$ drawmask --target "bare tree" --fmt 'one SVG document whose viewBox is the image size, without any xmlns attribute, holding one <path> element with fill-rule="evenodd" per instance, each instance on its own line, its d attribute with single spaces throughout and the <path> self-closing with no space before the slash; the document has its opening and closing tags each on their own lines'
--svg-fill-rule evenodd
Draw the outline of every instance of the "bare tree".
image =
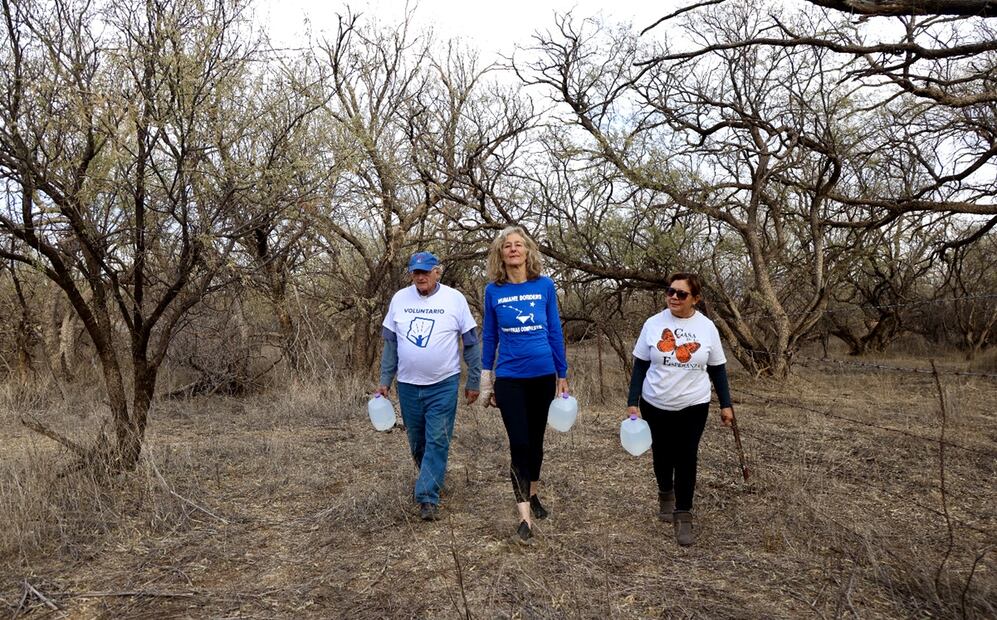
<svg viewBox="0 0 997 620">
<path fill-rule="evenodd" d="M 340 16 L 336 36 L 318 45 L 324 66 L 325 132 L 330 145 L 345 161 L 340 174 L 325 192 L 325 209 L 316 213 L 316 232 L 325 251 L 331 309 L 337 323 L 348 326 L 351 362 L 358 367 L 370 367 L 376 356 L 377 311 L 401 278 L 400 257 L 426 213 L 427 205 L 419 199 L 417 184 L 407 169 L 406 106 L 427 83 L 428 41 L 409 32 L 410 18 L 395 28 L 363 26 L 358 15 Z"/>
<path fill-rule="evenodd" d="M 681 61 L 634 65 L 648 51 L 628 32 L 600 33 L 590 21 L 577 26 L 568 18 L 561 19 L 554 35 L 538 35 L 539 60 L 518 68 L 526 83 L 543 86 L 570 111 L 571 118 L 592 140 L 575 148 L 586 157 L 612 164 L 632 187 L 655 194 L 655 203 L 667 205 L 681 222 L 691 213 L 709 223 L 700 242 L 708 247 L 712 299 L 717 322 L 739 360 L 752 371 L 785 375 L 791 354 L 822 315 L 845 253 L 853 244 L 858 231 L 832 227 L 838 209 L 831 198 L 845 174 L 845 162 L 862 133 L 848 122 L 851 104 L 848 91 L 834 84 L 839 65 L 807 50 L 723 49 L 724 42 L 746 39 L 759 26 L 758 13 L 749 6 L 739 11 L 704 12 L 686 26 L 684 35 L 712 52 Z"/>
<path fill-rule="evenodd" d="M 985 227 L 997 225 L 997 184 L 992 169 L 997 159 L 997 91 L 994 87 L 997 31 L 990 22 L 974 20 L 955 10 L 950 17 L 940 10 L 938 15 L 906 11 L 894 18 L 856 24 L 839 16 L 808 15 L 792 24 L 774 13 L 759 22 L 757 30 L 740 38 L 704 42 L 681 51 L 666 50 L 637 61 L 639 66 L 649 67 L 664 62 L 682 62 L 708 54 L 746 48 L 808 48 L 838 57 L 845 71 L 838 83 L 848 80 L 854 85 L 857 105 L 854 112 L 882 126 L 879 135 L 868 140 L 867 153 L 880 155 L 865 162 L 873 165 L 857 170 L 856 182 L 842 185 L 829 196 L 840 204 L 868 209 L 872 217 L 893 217 L 904 212 L 966 213 L 987 216 Z M 743 10 L 741 1 L 709 2 L 685 8 L 681 15 L 710 4 L 706 14 Z M 864 2 L 868 7 L 910 5 L 910 3 Z M 908 180 L 904 185 L 878 183 L 883 178 Z M 929 13 L 948 5 L 953 10 L 961 3 L 938 3 Z M 666 22 L 673 16 L 667 16 L 645 31 Z"/>
<path fill-rule="evenodd" d="M 868 16 L 891 16 L 904 17 L 914 15 L 953 15 L 960 16 L 997 17 L 997 5 L 991 0 L 806 0 L 814 5 L 854 14 Z"/>
<path fill-rule="evenodd" d="M 939 298 L 950 297 L 953 301 L 942 308 L 950 329 L 956 332 L 958 346 L 965 351 L 968 359 L 972 359 L 986 347 L 997 344 L 997 300 L 994 293 L 997 289 L 997 275 L 993 267 L 994 253 L 997 249 L 997 235 L 988 234 L 975 243 L 950 249 L 942 255 L 944 262 L 944 281 L 940 288 Z M 957 230 L 954 235 L 962 237 L 966 234 Z"/>
<path fill-rule="evenodd" d="M 35 378 L 36 370 L 34 363 L 35 349 L 41 338 L 41 326 L 35 315 L 33 306 L 37 306 L 30 282 L 25 282 L 26 269 L 14 261 L 5 261 L 0 267 L 0 275 L 9 275 L 11 288 L 4 315 L 10 318 L 5 325 L 6 339 L 13 342 L 16 361 L 16 369 L 12 369 L 19 383 L 28 384 Z"/>
<path fill-rule="evenodd" d="M 483 256 L 482 247 L 489 242 L 493 231 L 519 219 L 527 209 L 522 203 L 521 182 L 524 153 L 530 146 L 536 117 L 532 103 L 512 87 L 502 85 L 491 79 L 500 68 L 493 65 L 481 66 L 476 54 L 451 43 L 434 53 L 432 79 L 411 108 L 408 131 L 413 165 L 418 172 L 424 198 L 431 207 L 431 232 L 452 258 L 459 260 Z"/>
<path fill-rule="evenodd" d="M 3 0 L 4 24 L 0 55 L 4 69 L 0 89 L 0 172 L 19 201 L 0 213 L 0 230 L 19 241 L 23 250 L 0 250 L 2 257 L 39 268 L 63 291 L 88 333 L 100 361 L 116 438 L 112 454 L 101 455 L 111 468 L 131 469 L 138 460 L 159 371 L 181 317 L 220 285 L 219 276 L 227 266 L 236 239 L 243 236 L 267 189 L 255 185 L 260 167 L 246 141 L 266 119 L 244 115 L 251 82 L 250 63 L 254 50 L 239 1 L 87 3 Z"/>
<path fill-rule="evenodd" d="M 403 283 L 404 259 L 417 247 L 434 249 L 448 262 L 448 277 L 472 280 L 477 273 L 467 260 L 481 255 L 482 222 L 473 216 L 488 211 L 485 205 L 502 204 L 502 181 L 533 115 L 530 106 L 487 80 L 492 67 L 482 67 L 471 53 L 451 43 L 434 47 L 429 33 L 412 33 L 410 14 L 397 26 L 365 25 L 357 15 L 342 16 L 336 36 L 320 45 L 325 69 L 326 127 L 324 132 L 340 161 L 314 228 L 325 284 L 325 304 L 334 321 L 343 325 L 341 337 L 350 339 L 350 360 L 355 367 L 368 368 L 376 358 L 380 316 L 392 292 Z M 501 225 L 485 221 L 484 229 Z"/>
<path fill-rule="evenodd" d="M 294 279 L 308 256 L 309 239 L 324 189 L 334 181 L 337 171 L 336 154 L 328 152 L 317 113 L 326 102 L 319 94 L 319 75 L 305 59 L 282 59 L 277 70 L 259 77 L 266 85 L 248 102 L 253 106 L 243 112 L 250 117 L 259 116 L 266 119 L 255 132 L 246 136 L 248 152 L 255 153 L 256 166 L 262 172 L 254 177 L 255 185 L 262 190 L 260 208 L 246 214 L 246 235 L 239 238 L 238 250 L 246 257 L 246 281 L 271 304 L 276 322 L 276 338 L 266 339 L 282 348 L 292 368 L 297 369 L 305 340 L 299 337 L 297 321 L 292 310 L 290 297 Z"/>
<path fill-rule="evenodd" d="M 833 301 L 826 316 L 829 332 L 848 344 L 850 355 L 860 355 L 870 350 L 881 352 L 900 335 L 912 329 L 911 318 L 921 304 L 933 302 L 935 295 L 926 293 L 936 256 L 937 247 L 945 229 L 929 218 L 915 216 L 902 218 L 892 224 L 869 232 L 862 247 L 848 268 L 847 275 L 832 293 Z"/>
</svg>

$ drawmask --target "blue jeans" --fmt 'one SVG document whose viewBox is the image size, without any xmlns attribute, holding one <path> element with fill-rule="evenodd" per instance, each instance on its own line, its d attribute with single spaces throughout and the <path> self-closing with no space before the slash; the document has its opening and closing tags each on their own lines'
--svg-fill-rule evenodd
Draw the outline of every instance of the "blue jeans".
<svg viewBox="0 0 997 620">
<path fill-rule="evenodd" d="M 422 503 L 438 504 L 440 490 L 443 485 L 448 459 L 449 445 L 453 432 L 458 396 L 459 373 L 435 384 L 427 385 L 417 385 L 398 382 L 397 388 L 402 417 L 405 423 L 411 452 L 419 471 L 414 493 L 417 502 Z"/>
</svg>

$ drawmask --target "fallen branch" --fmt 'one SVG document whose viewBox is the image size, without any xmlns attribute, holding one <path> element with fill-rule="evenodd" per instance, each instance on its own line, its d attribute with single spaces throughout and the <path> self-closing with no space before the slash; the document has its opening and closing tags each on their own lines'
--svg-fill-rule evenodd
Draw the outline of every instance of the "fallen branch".
<svg viewBox="0 0 997 620">
<path fill-rule="evenodd" d="M 57 611 L 61 611 L 60 607 L 31 584 L 27 580 L 23 580 L 23 585 L 26 591 L 31 593 L 36 598 L 52 610 Z"/>
<path fill-rule="evenodd" d="M 463 601 L 464 609 L 464 615 L 467 620 L 471 620 L 472 617 L 469 606 L 464 581 L 463 568 L 461 564 L 457 547 L 453 523 L 452 515 L 448 515 L 448 522 L 450 537 L 450 550 L 454 561 L 457 584 Z M 456 602 L 454 601 L 459 614 L 460 610 L 456 605 Z"/>
<path fill-rule="evenodd" d="M 50 429 L 34 418 L 30 416 L 27 420 L 25 416 L 21 416 L 20 421 L 26 427 L 59 443 L 82 458 L 87 459 L 90 455 L 89 451 L 78 444 Z"/>
<path fill-rule="evenodd" d="M 946 564 L 954 548 L 954 535 L 952 521 L 949 514 L 945 474 L 945 439 L 947 416 L 947 411 L 944 393 L 934 359 L 930 361 L 935 383 L 938 392 L 940 408 L 940 430 L 938 442 L 939 448 L 939 487 L 941 498 L 942 510 L 948 536 L 948 542 L 945 553 L 937 569 L 935 577 L 935 591 L 941 598 L 941 578 Z"/>
<path fill-rule="evenodd" d="M 168 592 L 158 591 L 141 590 L 137 591 L 118 591 L 98 592 L 64 593 L 68 598 L 102 598 L 125 597 L 173 598 L 192 598 L 199 595 L 194 592 Z"/>
<path fill-rule="evenodd" d="M 990 547 L 986 547 L 979 553 L 977 555 L 972 565 L 960 596 L 963 618 L 968 618 L 966 600 L 971 583 L 978 567 L 981 562 L 992 548 Z"/>
<path fill-rule="evenodd" d="M 173 489 L 161 474 L 153 459 L 149 458 L 149 462 L 154 472 L 167 491 L 173 496 L 205 514 L 216 519 L 226 525 L 230 524 L 227 520 L 220 516 L 201 506 L 189 499 L 182 496 Z"/>
<path fill-rule="evenodd" d="M 193 590 L 173 592 L 169 591 L 147 590 L 106 591 L 72 592 L 68 591 L 55 593 L 64 599 L 87 598 L 122 598 L 135 597 L 158 598 L 180 598 L 185 599 L 200 598 L 209 599 L 215 602 L 241 602 L 247 599 L 261 599 L 268 596 L 274 596 L 282 594 L 277 590 L 270 589 L 259 592 L 237 592 L 231 593 L 227 596 L 220 596 L 214 592 L 202 590 Z"/>
</svg>

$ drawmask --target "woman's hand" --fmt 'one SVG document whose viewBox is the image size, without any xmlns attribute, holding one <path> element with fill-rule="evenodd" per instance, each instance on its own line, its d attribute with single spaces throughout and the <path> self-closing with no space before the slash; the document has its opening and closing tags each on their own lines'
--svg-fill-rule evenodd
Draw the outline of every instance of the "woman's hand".
<svg viewBox="0 0 997 620">
<path fill-rule="evenodd" d="M 642 417 L 640 415 L 639 408 L 636 406 L 628 406 L 627 411 L 627 418 L 628 418 L 635 415 L 638 417 Z"/>
<path fill-rule="evenodd" d="M 494 385 L 494 378 L 493 371 L 489 370 L 483 370 L 481 374 L 480 380 L 479 395 L 477 399 L 483 407 L 494 406 L 494 395 L 493 391 Z"/>
<path fill-rule="evenodd" d="M 558 381 L 558 395 L 566 394 L 570 394 L 570 390 L 568 384 L 567 378 L 560 378 Z"/>
<path fill-rule="evenodd" d="M 732 407 L 727 407 L 720 410 L 721 421 L 724 427 L 731 427 L 733 423 L 734 419 L 734 413 Z"/>
</svg>

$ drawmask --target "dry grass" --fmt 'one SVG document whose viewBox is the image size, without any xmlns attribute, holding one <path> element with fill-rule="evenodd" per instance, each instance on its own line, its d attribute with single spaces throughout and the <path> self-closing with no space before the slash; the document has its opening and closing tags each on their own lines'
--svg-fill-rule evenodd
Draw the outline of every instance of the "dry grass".
<svg viewBox="0 0 997 620">
<path fill-rule="evenodd" d="M 656 520 L 650 456 L 634 459 L 617 447 L 621 406 L 595 404 L 599 388 L 593 371 L 579 370 L 575 385 L 585 410 L 571 434 L 549 431 L 542 494 L 553 516 L 539 525 L 537 543 L 527 549 L 509 543 L 515 524 L 505 434 L 496 410 L 460 409 L 440 522 L 421 523 L 410 499 L 414 473 L 403 432 L 373 433 L 361 409 L 368 379 L 291 381 L 282 389 L 246 399 L 212 398 L 156 403 L 142 467 L 109 483 L 79 474 L 58 479 L 54 464 L 70 461 L 49 440 L 33 435 L 15 421 L 26 406 L 59 431 L 85 436 L 96 432 L 101 404 L 92 395 L 70 405 L 47 393 L 0 392 L 0 439 L 5 447 L 0 482 L 0 602 L 13 614 L 85 617 L 484 617 L 699 617 L 703 618 L 890 617 L 994 617 L 994 552 L 976 559 L 994 543 L 997 457 L 996 380 L 947 376 L 946 440 L 963 448 L 945 447 L 946 502 L 953 539 L 950 543 L 939 483 L 939 406 L 932 376 L 813 366 L 780 383 L 733 377 L 736 406 L 754 474 L 749 485 L 740 481 L 731 436 L 712 418 L 701 451 L 695 547 L 678 548 L 669 530 Z M 622 402 L 623 376 L 607 355 L 604 378 L 613 400 Z M 34 595 L 25 596 L 25 581 L 64 611 L 52 611 Z M 590 354 L 572 357 L 589 365 Z"/>
</svg>

